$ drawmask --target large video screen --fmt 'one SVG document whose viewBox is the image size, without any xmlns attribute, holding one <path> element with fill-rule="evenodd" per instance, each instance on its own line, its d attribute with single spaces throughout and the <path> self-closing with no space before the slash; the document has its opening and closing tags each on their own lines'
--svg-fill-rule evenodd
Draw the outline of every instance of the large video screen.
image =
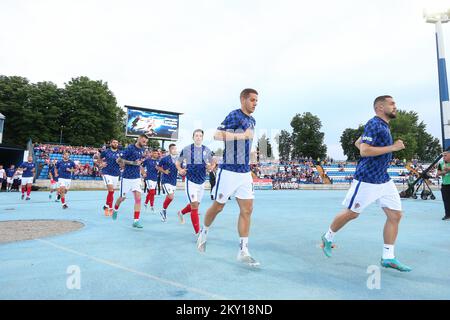
<svg viewBox="0 0 450 320">
<path fill-rule="evenodd" d="M 125 106 L 127 109 L 127 115 L 126 136 L 136 136 L 145 133 L 150 137 L 155 139 L 170 140 L 178 140 L 179 114 L 166 112 L 158 110 L 138 108 L 138 107 Z"/>
</svg>

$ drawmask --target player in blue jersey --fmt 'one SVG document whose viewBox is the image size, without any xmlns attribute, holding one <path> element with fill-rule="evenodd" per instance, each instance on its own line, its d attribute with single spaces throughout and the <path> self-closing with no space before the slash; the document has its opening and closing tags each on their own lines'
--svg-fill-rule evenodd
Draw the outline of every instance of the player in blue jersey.
<svg viewBox="0 0 450 320">
<path fill-rule="evenodd" d="M 23 200 L 25 197 L 25 191 L 27 194 L 26 200 L 30 200 L 31 189 L 35 175 L 36 170 L 35 169 L 35 165 L 33 161 L 33 157 L 32 156 L 28 156 L 27 161 L 23 162 L 19 167 L 22 171 L 23 172 L 21 182 L 21 188 L 22 194 L 21 199 Z"/>
<path fill-rule="evenodd" d="M 132 225 L 135 228 L 142 229 L 143 227 L 139 221 L 141 208 L 141 195 L 142 191 L 141 182 L 141 166 L 144 160 L 145 149 L 144 149 L 148 142 L 148 138 L 144 133 L 137 138 L 136 143 L 129 145 L 126 149 L 121 152 L 117 161 L 119 165 L 124 166 L 124 168 L 120 185 L 120 197 L 117 199 L 112 216 L 113 220 L 117 220 L 118 211 L 121 204 L 125 200 L 128 193 L 132 192 L 135 200 L 134 209 L 134 221 Z"/>
<path fill-rule="evenodd" d="M 154 203 L 156 192 L 158 176 L 159 157 L 159 153 L 157 149 L 153 149 L 151 153 L 149 158 L 146 159 L 142 164 L 145 169 L 144 178 L 145 176 L 145 181 L 147 189 L 147 195 L 145 200 L 144 207 L 147 209 L 149 202 L 150 206 L 152 212 L 154 212 Z"/>
<path fill-rule="evenodd" d="M 67 210 L 68 206 L 66 200 L 66 195 L 70 189 L 71 183 L 72 175 L 75 170 L 76 166 L 74 162 L 70 158 L 70 153 L 66 151 L 63 154 L 63 159 L 57 162 L 56 167 L 55 174 L 58 179 L 58 187 L 59 185 L 58 191 L 61 198 L 62 208 Z"/>
<path fill-rule="evenodd" d="M 214 140 L 224 141 L 225 145 L 223 158 L 223 162 L 217 175 L 217 182 L 213 191 L 215 200 L 212 206 L 208 209 L 204 220 L 204 224 L 197 241 L 197 247 L 200 252 L 206 251 L 206 243 L 208 231 L 217 215 L 221 212 L 230 196 L 234 195 L 240 208 L 240 213 L 238 223 L 238 230 L 240 238 L 240 249 L 238 253 L 238 261 L 242 262 L 250 266 L 257 266 L 260 264 L 249 254 L 248 244 L 251 216 L 253 209 L 254 190 L 253 189 L 253 181 L 249 165 L 251 148 L 256 121 L 251 115 L 255 111 L 258 100 L 258 94 L 256 90 L 252 89 L 246 89 L 242 91 L 240 96 L 241 108 L 233 111 L 227 116 L 214 135 Z"/>
<path fill-rule="evenodd" d="M 58 178 L 56 175 L 56 166 L 57 160 L 52 160 L 54 161 L 50 161 L 48 167 L 48 176 L 50 180 L 50 190 L 49 199 L 52 199 L 52 196 L 53 192 L 57 191 Z M 59 199 L 59 195 L 58 193 L 58 197 Z M 58 201 L 58 199 L 55 200 Z"/>
<path fill-rule="evenodd" d="M 213 170 L 216 164 L 213 159 L 211 150 L 202 144 L 203 142 L 204 132 L 200 129 L 194 130 L 193 137 L 194 143 L 184 148 L 181 152 L 176 164 L 177 169 L 181 176 L 185 176 L 185 190 L 188 202 L 187 206 L 182 210 L 178 212 L 178 215 L 181 223 L 184 224 L 184 215 L 190 212 L 191 214 L 191 220 L 196 236 L 200 230 L 199 216 L 198 212 L 200 203 L 203 197 L 206 178 L 207 173 Z M 182 163 L 186 161 L 186 168 L 182 168 Z"/>
<path fill-rule="evenodd" d="M 110 143 L 110 148 L 103 151 L 100 154 L 97 161 L 98 164 L 101 169 L 102 177 L 108 192 L 105 205 L 103 207 L 104 212 L 105 216 L 111 216 L 113 213 L 114 191 L 118 185 L 121 172 L 120 171 L 120 167 L 116 160 L 119 158 L 119 152 L 118 148 L 119 144 L 118 140 L 113 139 Z"/>
<path fill-rule="evenodd" d="M 15 165 L 11 165 L 7 170 L 6 168 L 7 187 L 7 192 L 10 192 L 13 185 L 14 180 L 14 176 L 16 171 Z"/>
<path fill-rule="evenodd" d="M 398 228 L 402 215 L 402 205 L 398 191 L 394 183 L 390 178 L 387 170 L 392 159 L 392 153 L 405 149 L 404 143 L 399 139 L 394 143 L 390 131 L 389 122 L 396 118 L 397 110 L 395 102 L 391 96 L 379 96 L 374 102 L 375 115 L 365 126 L 363 136 L 355 144 L 360 151 L 361 155 L 351 187 L 343 203 L 346 209 L 335 218 L 328 231 L 322 237 L 323 251 L 327 257 L 331 257 L 334 238 L 335 234 L 350 221 L 357 218 L 371 203 L 377 202 L 386 214 L 387 220 L 384 229 L 384 244 L 381 265 L 386 268 L 392 268 L 404 272 L 410 272 L 411 268 L 403 264 L 394 257 L 394 246 L 398 233 Z"/>
<path fill-rule="evenodd" d="M 173 201 L 175 192 L 176 191 L 178 171 L 175 164 L 178 158 L 177 148 L 175 144 L 169 144 L 169 154 L 161 159 L 159 163 L 158 169 L 161 173 L 161 184 L 166 194 L 165 200 L 163 204 L 163 208 L 160 213 L 162 221 L 165 222 L 167 221 L 167 209 L 171 202 Z"/>
</svg>

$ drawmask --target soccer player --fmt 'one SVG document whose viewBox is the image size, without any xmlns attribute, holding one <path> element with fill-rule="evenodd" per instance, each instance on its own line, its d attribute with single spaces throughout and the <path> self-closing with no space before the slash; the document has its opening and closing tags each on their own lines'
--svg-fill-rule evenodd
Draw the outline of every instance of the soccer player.
<svg viewBox="0 0 450 320">
<path fill-rule="evenodd" d="M 52 160 L 51 162 L 50 160 L 48 171 L 48 176 L 50 180 L 50 190 L 49 199 L 52 199 L 52 196 L 53 192 L 57 191 L 58 179 L 58 178 L 56 175 L 56 166 L 57 160 Z M 58 198 L 60 198 L 58 191 Z M 56 199 L 56 203 L 58 200 L 59 199 Z"/>
<path fill-rule="evenodd" d="M 74 162 L 70 158 L 70 154 L 67 150 L 63 154 L 63 159 L 57 162 L 56 166 L 55 175 L 58 179 L 58 192 L 61 197 L 62 208 L 67 210 L 68 206 L 65 198 L 70 188 L 71 183 L 72 175 L 75 170 L 76 166 Z"/>
<path fill-rule="evenodd" d="M 97 162 L 101 169 L 102 177 L 107 188 L 108 192 L 106 200 L 106 203 L 103 207 L 104 212 L 105 216 L 111 216 L 113 212 L 114 191 L 119 182 L 119 178 L 121 173 L 119 164 L 116 162 L 119 157 L 119 152 L 118 148 L 119 144 L 118 140 L 113 139 L 110 144 L 110 149 L 105 150 L 101 153 Z"/>
<path fill-rule="evenodd" d="M 157 167 L 159 166 L 159 154 L 157 149 L 154 149 L 151 153 L 150 158 L 147 158 L 142 164 L 145 169 L 144 178 L 145 176 L 145 181 L 147 189 L 147 194 L 144 205 L 146 210 L 150 202 L 150 207 L 152 212 L 154 212 L 154 203 L 156 192 L 158 176 L 158 171 Z"/>
<path fill-rule="evenodd" d="M 253 182 L 249 163 L 250 159 L 250 154 L 256 121 L 251 115 L 255 111 L 258 100 L 258 92 L 253 89 L 244 89 L 240 95 L 241 108 L 233 111 L 227 116 L 214 135 L 214 140 L 225 141 L 225 146 L 223 158 L 223 162 L 220 166 L 220 170 L 217 175 L 217 181 L 214 192 L 215 200 L 212 206 L 208 209 L 204 220 L 204 224 L 197 241 L 197 247 L 200 252 L 204 252 L 206 248 L 207 235 L 212 224 L 217 215 L 222 211 L 230 196 L 234 194 L 240 209 L 240 213 L 238 223 L 238 231 L 240 238 L 240 248 L 237 259 L 242 262 L 250 266 L 259 266 L 259 263 L 250 255 L 248 247 L 248 240 L 250 228 L 251 215 L 253 210 L 253 201 L 254 197 Z"/>
<path fill-rule="evenodd" d="M 171 202 L 173 201 L 177 183 L 177 175 L 178 171 L 175 164 L 178 157 L 177 148 L 175 144 L 169 144 L 169 154 L 161 159 L 159 163 L 158 169 L 161 173 L 161 181 L 162 187 L 166 194 L 165 200 L 163 204 L 163 208 L 160 213 L 162 221 L 165 222 L 167 221 L 167 209 Z"/>
<path fill-rule="evenodd" d="M 6 170 L 7 184 L 7 192 L 10 192 L 14 181 L 14 176 L 16 171 L 15 166 L 16 165 L 12 165 Z"/>
<path fill-rule="evenodd" d="M 117 220 L 118 211 L 121 204 L 125 200 L 128 193 L 133 192 L 135 202 L 134 209 L 134 221 L 132 225 L 135 228 L 142 229 L 143 227 L 139 222 L 141 206 L 141 173 L 140 168 L 142 164 L 145 151 L 144 148 L 148 142 L 148 138 L 145 134 L 141 134 L 138 138 L 135 144 L 130 145 L 122 152 L 121 152 L 117 161 L 118 164 L 124 166 L 120 187 L 120 196 L 117 200 L 113 212 L 112 219 Z"/>
<path fill-rule="evenodd" d="M 23 175 L 22 173 L 21 186 L 22 195 L 21 197 L 22 201 L 25 197 L 25 190 L 27 193 L 26 201 L 32 199 L 30 198 L 31 190 L 35 174 L 35 165 L 33 161 L 33 157 L 32 156 L 28 156 L 27 161 L 22 163 L 19 167 L 19 169 L 22 169 Z"/>
<path fill-rule="evenodd" d="M 186 176 L 185 185 L 185 190 L 188 202 L 187 206 L 182 210 L 177 213 L 182 224 L 185 224 L 184 215 L 190 212 L 191 214 L 191 221 L 196 235 L 200 232 L 199 213 L 199 206 L 204 194 L 204 183 L 205 185 L 207 171 L 209 172 L 213 170 L 216 164 L 212 157 L 212 153 L 210 149 L 203 145 L 203 141 L 204 133 L 202 129 L 198 129 L 193 132 L 194 143 L 186 147 L 182 150 L 178 159 L 176 162 L 176 166 L 181 176 Z M 186 168 L 182 168 L 183 161 L 187 162 Z"/>
<path fill-rule="evenodd" d="M 402 272 L 408 272 L 412 269 L 397 260 L 394 253 L 394 246 L 398 233 L 399 224 L 402 217 L 402 206 L 399 193 L 394 183 L 390 178 L 387 171 L 392 158 L 392 153 L 402 150 L 406 147 L 400 139 L 394 143 L 390 131 L 389 122 L 396 118 L 397 112 L 396 104 L 392 96 L 378 96 L 374 102 L 375 115 L 365 126 L 363 136 L 355 144 L 360 151 L 361 157 L 357 167 L 354 179 L 343 204 L 346 208 L 334 220 L 326 233 L 322 236 L 323 250 L 327 257 L 331 257 L 335 234 L 350 221 L 356 219 L 372 202 L 377 202 L 386 214 L 387 218 L 384 229 L 384 242 L 381 266 L 395 269 Z"/>
</svg>

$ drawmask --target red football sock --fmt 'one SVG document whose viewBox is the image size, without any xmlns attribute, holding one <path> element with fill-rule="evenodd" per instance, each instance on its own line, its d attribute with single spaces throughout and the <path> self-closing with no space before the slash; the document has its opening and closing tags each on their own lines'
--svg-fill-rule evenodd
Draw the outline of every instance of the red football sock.
<svg viewBox="0 0 450 320">
<path fill-rule="evenodd" d="M 151 189 L 150 192 L 150 203 L 152 207 L 154 206 L 154 202 L 156 193 L 156 189 Z"/>
<path fill-rule="evenodd" d="M 113 206 L 114 196 L 114 191 L 108 191 L 108 193 L 106 201 L 106 205 L 110 208 L 114 207 Z"/>
<path fill-rule="evenodd" d="M 134 219 L 137 220 L 139 219 L 140 215 L 140 211 L 135 211 L 134 214 Z"/>
<path fill-rule="evenodd" d="M 119 209 L 119 205 L 116 204 L 114 207 L 115 210 L 118 210 Z"/>
<path fill-rule="evenodd" d="M 163 204 L 163 209 L 167 209 L 170 204 L 172 201 L 172 199 L 171 199 L 167 196 Z"/>
<path fill-rule="evenodd" d="M 26 186 L 21 186 L 21 190 L 23 195 L 25 194 Z"/>
<path fill-rule="evenodd" d="M 188 213 L 192 211 L 191 206 L 189 203 L 181 212 L 183 215 Z"/>
<path fill-rule="evenodd" d="M 65 202 L 65 197 L 63 196 L 62 195 L 61 200 L 61 201 L 64 206 Z"/>
<path fill-rule="evenodd" d="M 196 208 L 198 209 L 192 209 L 191 214 L 191 218 L 192 224 L 194 228 L 196 234 L 198 234 L 200 230 L 200 226 L 199 219 L 198 210 L 200 209 Z"/>
<path fill-rule="evenodd" d="M 27 196 L 29 197 L 31 193 L 31 185 L 29 186 L 27 186 Z"/>
<path fill-rule="evenodd" d="M 145 202 L 146 206 L 150 201 L 151 197 L 151 190 L 152 192 L 151 188 L 150 190 L 148 190 L 146 197 Z"/>
</svg>

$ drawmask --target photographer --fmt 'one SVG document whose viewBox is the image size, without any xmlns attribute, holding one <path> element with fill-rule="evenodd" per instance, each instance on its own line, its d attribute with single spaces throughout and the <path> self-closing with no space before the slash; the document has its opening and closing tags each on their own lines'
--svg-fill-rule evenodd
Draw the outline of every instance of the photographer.
<svg viewBox="0 0 450 320">
<path fill-rule="evenodd" d="M 438 176 L 442 176 L 442 185 L 441 189 L 445 210 L 445 216 L 441 220 L 450 220 L 450 152 L 443 152 L 443 161 L 440 162 L 438 166 L 438 172 L 437 170 Z"/>
</svg>

